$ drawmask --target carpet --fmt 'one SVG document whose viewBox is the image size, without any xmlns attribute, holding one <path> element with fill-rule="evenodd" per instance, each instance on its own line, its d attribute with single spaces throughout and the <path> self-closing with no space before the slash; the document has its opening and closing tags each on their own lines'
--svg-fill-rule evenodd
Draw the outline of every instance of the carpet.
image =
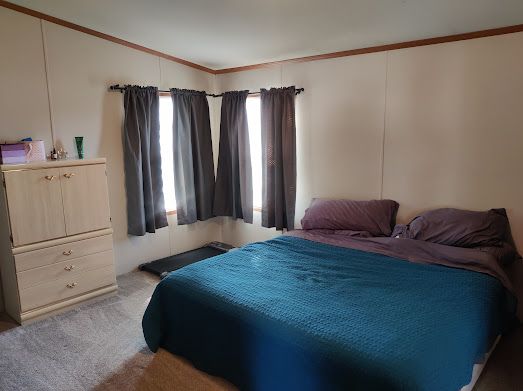
<svg viewBox="0 0 523 391">
<path fill-rule="evenodd" d="M 234 390 L 233 386 L 220 379 L 212 377 L 196 369 L 189 363 L 162 350 L 156 356 L 146 347 L 141 328 L 141 318 L 158 279 L 144 272 L 132 272 L 118 278 L 119 289 L 117 295 L 97 302 L 86 304 L 65 313 L 48 318 L 26 326 L 12 328 L 0 333 L 0 390 L 101 390 Z"/>
</svg>

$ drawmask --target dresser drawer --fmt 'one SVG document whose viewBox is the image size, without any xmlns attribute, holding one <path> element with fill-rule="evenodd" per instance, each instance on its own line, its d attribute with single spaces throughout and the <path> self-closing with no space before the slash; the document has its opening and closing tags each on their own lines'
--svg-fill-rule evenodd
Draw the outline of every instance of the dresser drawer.
<svg viewBox="0 0 523 391">
<path fill-rule="evenodd" d="M 16 272 L 19 272 L 60 262 L 112 249 L 112 234 L 98 237 L 82 240 L 28 252 L 15 255 Z"/>
<path fill-rule="evenodd" d="M 63 278 L 28 288 L 20 290 L 20 297 L 21 311 L 24 312 L 89 292 L 96 289 L 111 285 L 116 283 L 114 268 L 112 265 L 97 269 L 83 272 L 69 278 Z"/>
<path fill-rule="evenodd" d="M 40 267 L 17 273 L 18 285 L 21 290 L 52 281 L 65 278 L 73 278 L 84 272 L 113 265 L 113 250 L 92 254 L 82 257 L 76 258 L 46 266 Z"/>
</svg>

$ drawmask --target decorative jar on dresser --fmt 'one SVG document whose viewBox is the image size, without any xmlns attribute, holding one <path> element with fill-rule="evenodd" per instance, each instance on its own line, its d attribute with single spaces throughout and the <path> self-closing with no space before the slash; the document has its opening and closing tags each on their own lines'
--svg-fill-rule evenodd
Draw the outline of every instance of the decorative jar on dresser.
<svg viewBox="0 0 523 391">
<path fill-rule="evenodd" d="M 114 267 L 112 233 L 106 174 L 106 161 L 103 157 L 95 159 L 53 161 L 12 165 L 0 165 L 3 186 L 0 198 L 0 272 L 2 281 L 5 310 L 12 318 L 22 323 L 60 311 L 83 301 L 115 292 L 117 288 Z"/>
</svg>

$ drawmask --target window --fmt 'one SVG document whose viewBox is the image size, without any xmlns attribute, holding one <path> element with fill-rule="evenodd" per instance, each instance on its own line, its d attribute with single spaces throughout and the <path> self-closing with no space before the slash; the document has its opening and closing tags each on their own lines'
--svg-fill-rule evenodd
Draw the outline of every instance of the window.
<svg viewBox="0 0 523 391">
<path fill-rule="evenodd" d="M 261 126 L 261 119 L 260 96 L 249 96 L 246 101 L 247 114 L 248 120 L 250 146 L 252 170 L 253 200 L 253 205 L 254 209 L 261 209 L 262 203 L 262 163 Z"/>
<path fill-rule="evenodd" d="M 173 144 L 173 138 L 172 123 L 173 111 L 172 100 L 170 96 L 160 96 L 160 139 L 162 162 L 162 170 L 163 188 L 166 212 L 171 212 L 176 210 L 176 201 L 174 185 Z M 261 209 L 262 203 L 262 167 L 261 144 L 261 127 L 260 96 L 248 96 L 246 103 L 249 131 L 252 172 L 253 196 L 253 207 L 256 209 Z"/>
<path fill-rule="evenodd" d="M 160 140 L 162 163 L 162 171 L 163 189 L 165 204 L 165 208 L 168 213 L 176 210 L 176 202 L 174 186 L 173 146 L 173 132 L 172 127 L 173 111 L 172 100 L 170 96 L 160 96 Z"/>
</svg>

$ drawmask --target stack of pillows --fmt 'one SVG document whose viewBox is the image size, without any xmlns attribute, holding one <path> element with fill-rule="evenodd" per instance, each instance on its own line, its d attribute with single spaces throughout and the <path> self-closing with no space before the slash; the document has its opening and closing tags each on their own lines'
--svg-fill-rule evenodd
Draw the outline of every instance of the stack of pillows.
<svg viewBox="0 0 523 391">
<path fill-rule="evenodd" d="M 313 199 L 301 222 L 303 229 L 328 230 L 338 233 L 347 233 L 352 236 L 363 237 L 391 237 L 418 240 L 456 247 L 471 248 L 489 253 L 495 257 L 501 265 L 505 266 L 521 258 L 517 251 L 511 233 L 510 225 L 505 209 L 491 209 L 487 211 L 473 211 L 448 208 L 435 209 L 424 213 L 414 218 L 407 225 L 395 224 L 399 204 L 392 200 L 376 200 L 366 201 Z"/>
</svg>

